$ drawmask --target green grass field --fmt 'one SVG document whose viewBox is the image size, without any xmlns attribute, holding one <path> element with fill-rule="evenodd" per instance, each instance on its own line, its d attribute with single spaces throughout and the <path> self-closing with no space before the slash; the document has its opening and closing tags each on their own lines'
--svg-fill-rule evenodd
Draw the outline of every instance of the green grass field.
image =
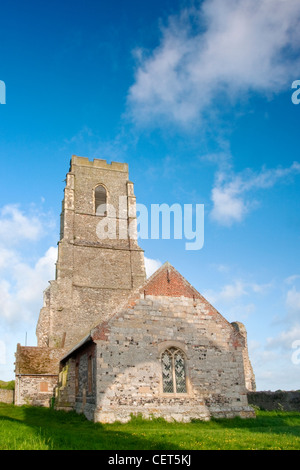
<svg viewBox="0 0 300 470">
<path fill-rule="evenodd" d="M 82 415 L 49 409 L 26 406 L 18 407 L 12 405 L 0 404 L 0 450 L 203 450 L 225 449 L 230 450 L 300 450 L 300 413 L 290 412 L 272 412 L 258 411 L 256 419 L 228 419 L 212 420 L 208 422 L 195 421 L 187 424 L 169 423 L 161 419 L 145 420 L 138 418 L 134 418 L 127 424 L 116 423 L 108 424 L 93 423 L 86 420 Z"/>
</svg>

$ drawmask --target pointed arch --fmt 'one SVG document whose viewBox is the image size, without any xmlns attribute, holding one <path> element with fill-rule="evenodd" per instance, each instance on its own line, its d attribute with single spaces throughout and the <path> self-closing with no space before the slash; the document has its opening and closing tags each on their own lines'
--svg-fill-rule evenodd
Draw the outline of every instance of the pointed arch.
<svg viewBox="0 0 300 470">
<path fill-rule="evenodd" d="M 96 215 L 102 216 L 106 216 L 107 210 L 107 191 L 105 187 L 101 184 L 100 184 L 95 188 L 94 192 L 95 212 Z"/>
<path fill-rule="evenodd" d="M 186 366 L 186 358 L 184 353 L 181 349 L 174 347 L 169 347 L 163 351 L 161 355 L 162 377 L 163 393 L 171 393 L 175 394 L 182 393 L 187 393 Z"/>
</svg>

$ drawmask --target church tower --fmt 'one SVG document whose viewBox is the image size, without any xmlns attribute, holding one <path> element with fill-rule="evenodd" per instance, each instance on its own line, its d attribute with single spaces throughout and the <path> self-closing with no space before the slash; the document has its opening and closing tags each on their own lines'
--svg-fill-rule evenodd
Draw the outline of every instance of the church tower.
<svg viewBox="0 0 300 470">
<path fill-rule="evenodd" d="M 93 162 L 86 158 L 73 156 L 71 160 L 70 170 L 66 178 L 66 185 L 62 204 L 60 240 L 58 244 L 58 257 L 56 265 L 56 278 L 44 292 L 44 305 L 41 310 L 36 332 L 39 347 L 62 348 L 69 348 L 78 341 L 98 322 L 108 319 L 117 306 L 128 297 L 132 290 L 142 285 L 146 279 L 144 261 L 144 252 L 137 244 L 136 217 L 136 204 L 133 185 L 129 180 L 127 164 L 113 162 L 109 164 L 104 160 L 95 159 Z"/>
</svg>

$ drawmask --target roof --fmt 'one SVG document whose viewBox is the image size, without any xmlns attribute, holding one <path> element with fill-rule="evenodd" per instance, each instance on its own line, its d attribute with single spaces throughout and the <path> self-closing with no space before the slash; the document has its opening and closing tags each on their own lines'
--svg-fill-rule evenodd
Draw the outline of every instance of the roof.
<svg viewBox="0 0 300 470">
<path fill-rule="evenodd" d="M 76 343 L 76 344 L 72 349 L 68 350 L 64 356 L 60 358 L 61 361 L 65 361 L 69 356 L 71 356 L 74 351 L 79 349 L 79 348 L 92 340 L 91 334 L 89 334 L 83 338 L 80 342 Z"/>
<path fill-rule="evenodd" d="M 201 294 L 168 262 L 166 262 L 153 274 L 139 290 L 146 295 L 162 296 L 175 297 L 198 298 L 202 298 Z"/>
<path fill-rule="evenodd" d="M 163 297 L 183 297 L 196 300 L 197 299 L 206 304 L 211 315 L 215 315 L 220 316 L 226 325 L 233 327 L 193 286 L 168 262 L 165 262 L 153 275 L 148 278 L 144 284 L 133 292 L 125 302 L 117 307 L 108 320 L 98 322 L 90 329 L 88 334 L 79 342 L 73 346 L 61 360 L 65 360 L 67 358 L 75 351 L 88 342 L 96 338 L 99 339 L 106 339 L 108 329 L 107 328 L 109 321 L 128 308 L 133 308 L 142 297 L 152 296 Z"/>
<path fill-rule="evenodd" d="M 59 360 L 62 355 L 64 350 L 56 348 L 34 347 L 22 346 L 19 344 L 17 345 L 16 360 L 16 375 L 58 375 L 59 371 L 58 368 Z"/>
</svg>

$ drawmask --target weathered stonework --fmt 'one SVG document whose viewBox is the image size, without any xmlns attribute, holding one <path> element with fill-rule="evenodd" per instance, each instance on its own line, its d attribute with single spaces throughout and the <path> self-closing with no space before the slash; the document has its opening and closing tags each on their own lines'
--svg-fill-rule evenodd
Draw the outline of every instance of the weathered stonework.
<svg viewBox="0 0 300 470">
<path fill-rule="evenodd" d="M 14 390 L 12 390 L 0 389 L 0 403 L 3 403 L 10 404 L 14 403 Z"/>
<path fill-rule="evenodd" d="M 249 358 L 248 351 L 247 338 L 247 334 L 245 326 L 240 322 L 233 322 L 232 324 L 235 329 L 242 335 L 244 339 L 245 345 L 243 352 L 244 374 L 245 372 L 245 383 L 247 390 L 251 391 L 255 391 L 256 389 L 256 385 L 255 378 L 252 366 Z"/>
<path fill-rule="evenodd" d="M 141 414 L 145 417 L 155 416 L 167 419 L 187 422 L 194 418 L 207 420 L 211 417 L 254 417 L 254 412 L 248 405 L 244 371 L 245 337 L 231 324 L 226 321 L 173 267 L 166 263 L 154 276 L 131 297 L 125 306 L 110 319 L 94 328 L 79 347 L 67 355 L 62 362 L 62 367 L 66 368 L 70 362 L 78 361 L 80 365 L 81 378 L 73 406 L 78 412 L 82 412 L 90 419 L 101 422 L 128 421 L 132 414 Z M 161 353 L 171 347 L 179 348 L 185 354 L 185 360 L 187 393 L 163 393 Z M 96 361 L 93 386 L 89 394 L 87 388 L 87 357 L 93 343 Z M 56 407 L 61 407 L 58 399 Z"/>
<path fill-rule="evenodd" d="M 136 242 L 136 206 L 133 185 L 128 178 L 128 166 L 122 163 L 107 164 L 104 160 L 94 160 L 73 156 L 67 177 L 61 216 L 61 232 L 55 278 L 44 292 L 44 304 L 41 310 L 37 327 L 38 347 L 17 347 L 16 360 L 16 404 L 30 403 L 36 405 L 49 406 L 55 396 L 55 406 L 59 409 L 74 410 L 85 415 L 88 419 L 103 422 L 128 421 L 132 414 L 141 414 L 145 417 L 155 416 L 186 422 L 194 418 L 207 420 L 211 417 L 253 417 L 254 413 L 247 400 L 247 390 L 255 390 L 255 380 L 248 354 L 246 329 L 238 322 L 231 324 L 192 286 L 168 262 L 146 281 L 143 252 Z M 99 226 L 117 227 L 114 237 L 99 237 Z M 105 207 L 99 206 L 99 198 L 105 200 Z"/>
<path fill-rule="evenodd" d="M 275 391 L 248 392 L 248 402 L 255 407 L 257 407 L 263 410 L 267 410 L 269 411 L 274 410 L 300 412 L 300 391 L 286 391 L 279 390 Z"/>
<path fill-rule="evenodd" d="M 142 284 L 145 279 L 144 256 L 134 237 L 130 238 L 126 232 L 136 217 L 133 184 L 129 181 L 127 164 L 117 163 L 108 164 L 103 160 L 90 161 L 86 158 L 72 156 L 70 169 L 66 179 L 65 197 L 62 204 L 61 225 L 61 238 L 58 244 L 58 254 L 56 279 L 52 281 L 44 296 L 44 305 L 41 311 L 37 327 L 38 346 L 57 347 L 70 347 L 82 338 L 85 332 L 101 319 L 105 320 L 116 307 L 130 295 L 131 291 Z M 97 234 L 97 227 L 103 217 L 96 215 L 94 190 L 101 183 L 107 190 L 107 203 L 116 209 L 116 239 L 100 239 Z M 125 238 L 119 239 L 119 226 L 124 228 Z"/>
<path fill-rule="evenodd" d="M 24 347 L 19 344 L 17 346 L 16 358 L 15 381 L 15 405 L 31 404 L 37 406 L 50 406 L 57 383 L 57 378 L 59 370 L 59 361 L 64 353 L 63 349 L 44 348 L 34 347 Z"/>
</svg>

